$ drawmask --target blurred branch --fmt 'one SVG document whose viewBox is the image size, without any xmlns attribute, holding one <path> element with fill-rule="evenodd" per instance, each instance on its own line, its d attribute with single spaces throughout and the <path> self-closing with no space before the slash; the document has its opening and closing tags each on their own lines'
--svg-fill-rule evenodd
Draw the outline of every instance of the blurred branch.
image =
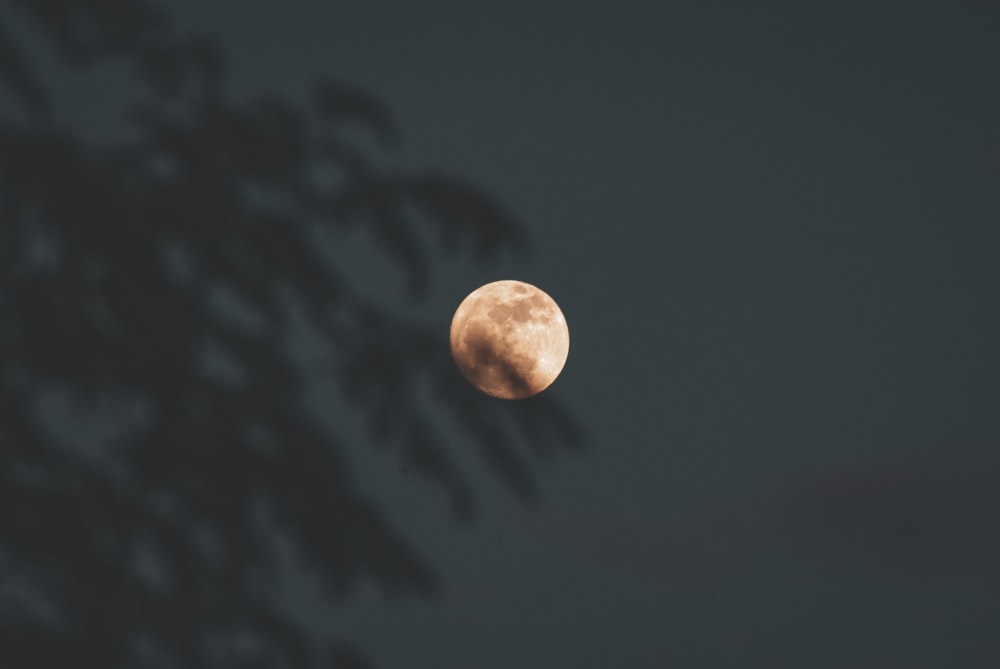
<svg viewBox="0 0 1000 669">
<path fill-rule="evenodd" d="M 23 52 L 0 27 L 0 82 L 30 110 L 27 123 L 0 117 L 0 558 L 7 579 L 0 586 L 0 666 L 314 666 L 313 643 L 275 603 L 282 545 L 319 573 L 332 602 L 368 579 L 389 593 L 427 595 L 441 590 L 441 580 L 353 479 L 349 444 L 305 408 L 304 395 L 312 381 L 288 347 L 290 332 L 304 327 L 322 342 L 328 376 L 338 388 L 345 417 L 356 411 L 367 424 L 372 442 L 397 449 L 400 462 L 448 493 L 457 518 L 472 519 L 477 507 L 473 487 L 447 448 L 455 424 L 509 489 L 528 503 L 538 492 L 522 442 L 538 457 L 576 449 L 584 437 L 568 413 L 549 397 L 515 406 L 481 396 L 460 379 L 435 328 L 403 318 L 391 300 L 363 299 L 350 278 L 316 243 L 317 230 L 333 237 L 358 224 L 370 232 L 376 249 L 399 265 L 414 296 L 426 296 L 442 253 L 491 260 L 528 250 L 527 238 L 513 216 L 480 189 L 448 175 L 389 169 L 350 141 L 350 128 L 367 128 L 388 148 L 398 142 L 398 129 L 381 103 L 353 86 L 319 83 L 309 109 L 273 95 L 240 104 L 226 96 L 224 56 L 210 39 L 176 36 L 161 12 L 134 0 L 7 0 L 77 66 L 110 59 L 131 65 L 147 91 L 134 108 L 122 112 L 123 138 L 98 144 L 55 124 L 44 113 L 46 97 Z M 71 418 L 44 414 L 43 400 L 54 392 L 93 417 L 108 403 L 115 430 L 78 427 L 68 436 L 55 429 Z M 357 652 L 340 646 L 328 659 L 336 666 L 369 667 Z M 137 418 L 127 420 L 122 398 L 138 408 Z"/>
</svg>

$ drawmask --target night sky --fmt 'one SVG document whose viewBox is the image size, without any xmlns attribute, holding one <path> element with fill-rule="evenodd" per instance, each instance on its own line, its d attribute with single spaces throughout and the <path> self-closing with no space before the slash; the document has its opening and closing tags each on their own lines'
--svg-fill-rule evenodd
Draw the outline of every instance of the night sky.
<svg viewBox="0 0 1000 669">
<path fill-rule="evenodd" d="M 379 667 L 499 668 L 991 668 L 1000 666 L 1000 354 L 1000 187 L 1000 6 L 989 2 L 654 2 L 268 1 L 176 0 L 168 4 L 178 32 L 205 32 L 226 52 L 230 90 L 236 100 L 266 92 L 301 100 L 319 77 L 348 82 L 383 101 L 402 137 L 384 160 L 401 166 L 442 171 L 476 184 L 514 214 L 531 249 L 485 261 L 440 258 L 425 299 L 411 300 L 403 278 L 361 234 L 347 236 L 336 253 L 351 281 L 433 327 L 445 346 L 452 312 L 464 296 L 489 280 L 518 279 L 540 286 L 560 304 L 570 327 L 570 355 L 561 377 L 543 394 L 565 408 L 580 428 L 579 451 L 530 461 L 539 499 L 525 504 L 454 437 L 448 445 L 477 492 L 478 507 L 471 521 L 456 520 L 442 491 L 399 464 L 393 452 L 366 447 L 368 435 L 318 381 L 308 401 L 355 440 L 350 453 L 359 483 L 441 578 L 443 589 L 432 597 L 387 597 L 365 580 L 342 601 L 325 597 L 308 568 L 286 568 L 281 606 L 315 639 L 348 639 Z M 133 96 L 135 83 L 113 68 L 86 95 L 78 82 L 52 85 L 73 101 L 67 123 L 112 136 L 118 128 L 102 107 Z M 323 355 L 321 343 L 299 343 L 302 359 Z"/>
</svg>

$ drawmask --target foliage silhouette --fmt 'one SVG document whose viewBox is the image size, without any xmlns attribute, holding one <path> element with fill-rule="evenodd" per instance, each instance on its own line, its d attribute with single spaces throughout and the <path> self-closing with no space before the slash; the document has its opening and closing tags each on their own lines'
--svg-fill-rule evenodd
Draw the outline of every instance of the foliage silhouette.
<svg viewBox="0 0 1000 669">
<path fill-rule="evenodd" d="M 430 594 L 441 588 L 440 576 L 417 555 L 352 477 L 349 444 L 311 414 L 302 398 L 312 379 L 325 376 L 337 385 L 345 405 L 365 415 L 373 440 L 394 445 L 405 465 L 447 491 L 459 517 L 473 517 L 476 495 L 444 446 L 450 437 L 441 420 L 453 420 L 515 494 L 530 502 L 536 491 L 529 463 L 516 447 L 523 440 L 537 456 L 577 448 L 584 437 L 572 416 L 549 396 L 512 406 L 481 396 L 465 384 L 447 355 L 446 336 L 361 293 L 322 248 L 339 233 L 363 225 L 379 249 L 403 269 L 414 298 L 429 295 L 434 265 L 447 253 L 486 259 L 529 250 L 523 231 L 509 214 L 480 189 L 445 174 L 390 169 L 348 138 L 362 127 L 390 149 L 398 134 L 388 111 L 360 89 L 331 81 L 317 85 L 309 109 L 275 96 L 240 104 L 227 96 L 225 59 L 210 39 L 178 36 L 161 10 L 136 0 L 6 0 L 0 22 L 0 87 L 8 101 L 0 118 L 0 667 L 294 667 L 371 665 L 357 648 L 337 643 L 325 654 L 276 604 L 274 585 L 283 544 L 322 575 L 332 598 L 343 596 L 365 578 L 394 594 Z M 97 143 L 57 120 L 57 81 L 45 82 L 9 21 L 31 26 L 73 67 L 85 70 L 110 62 L 129 65 L 140 94 L 122 116 L 120 136 Z M 306 370 L 296 359 L 289 332 L 304 327 L 323 340 L 328 357 Z M 424 226 L 432 226 L 436 242 L 425 242 Z"/>
</svg>

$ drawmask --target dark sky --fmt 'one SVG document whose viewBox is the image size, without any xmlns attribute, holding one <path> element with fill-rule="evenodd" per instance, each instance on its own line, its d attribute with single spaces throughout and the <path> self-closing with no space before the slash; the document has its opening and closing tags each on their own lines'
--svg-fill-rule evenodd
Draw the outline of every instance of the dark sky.
<svg viewBox="0 0 1000 669">
<path fill-rule="evenodd" d="M 207 2 L 171 1 L 178 26 L 215 35 L 227 47 L 234 90 L 242 94 L 267 89 L 297 96 L 323 75 L 360 85 L 383 99 L 403 129 L 398 162 L 447 170 L 483 185 L 521 217 L 535 245 L 528 261 L 441 266 L 432 300 L 417 307 L 446 337 L 451 313 L 466 293 L 491 280 L 511 277 L 537 284 L 561 304 L 571 331 L 567 368 L 550 391 L 576 414 L 589 435 L 589 451 L 542 465 L 543 504 L 526 510 L 483 471 L 474 476 L 485 502 L 473 526 L 457 528 L 441 498 L 376 455 L 359 457 L 362 477 L 446 580 L 440 599 L 390 602 L 368 589 L 342 607 L 329 607 L 305 578 L 292 578 L 288 605 L 315 632 L 357 639 L 383 667 L 768 668 L 1000 667 L 1000 449 L 998 371 L 1000 255 L 1000 8 L 990 2 L 555 2 L 365 1 Z M 353 269 L 373 290 L 394 291 L 397 277 L 365 261 Z"/>
</svg>

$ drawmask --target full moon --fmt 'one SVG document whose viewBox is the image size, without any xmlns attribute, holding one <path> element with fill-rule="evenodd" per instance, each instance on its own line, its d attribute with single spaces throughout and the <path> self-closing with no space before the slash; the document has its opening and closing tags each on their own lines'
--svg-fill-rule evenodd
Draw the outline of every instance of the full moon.
<svg viewBox="0 0 1000 669">
<path fill-rule="evenodd" d="M 538 287 L 519 281 L 503 280 L 481 286 L 466 297 L 455 312 L 451 325 L 450 340 L 452 355 L 460 371 L 469 382 L 488 395 L 503 399 L 521 399 L 535 395 L 551 385 L 563 369 L 569 350 L 569 332 L 564 316 L 555 301 Z"/>
</svg>

